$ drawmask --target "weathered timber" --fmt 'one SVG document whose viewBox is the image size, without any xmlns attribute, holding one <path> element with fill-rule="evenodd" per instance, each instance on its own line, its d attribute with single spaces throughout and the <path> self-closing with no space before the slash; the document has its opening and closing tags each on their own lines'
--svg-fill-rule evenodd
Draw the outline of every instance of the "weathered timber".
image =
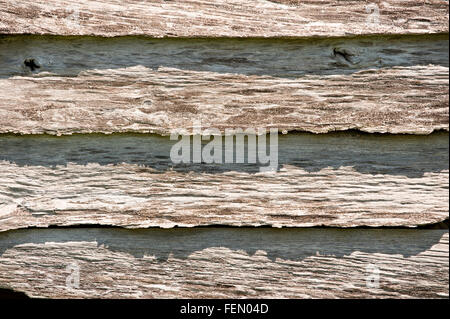
<svg viewBox="0 0 450 319">
<path fill-rule="evenodd" d="M 0 233 L 0 285 L 34 297 L 83 298 L 312 298 L 449 298 L 449 239 L 448 230 L 397 230 L 269 229 L 243 229 L 221 228 L 160 230 L 154 229 L 140 230 L 102 229 L 95 228 L 22 230 Z M 70 275 L 79 274 L 79 286 L 70 285 Z M 377 273 L 380 280 L 371 282 Z M 373 286 L 374 282 L 380 283 L 378 288 Z"/>
<path fill-rule="evenodd" d="M 126 37 L 107 39 L 92 37 L 79 38 L 18 36 L 0 38 L 0 133 L 36 134 L 45 133 L 52 134 L 134 132 L 167 134 L 174 128 L 192 128 L 193 120 L 200 120 L 204 127 L 214 127 L 223 131 L 227 128 L 272 127 L 287 131 L 296 130 L 323 133 L 331 131 L 354 129 L 371 132 L 426 134 L 449 127 L 448 86 L 448 36 L 434 36 L 368 37 L 326 39 L 268 40 L 209 39 L 149 39 L 137 37 Z"/>
<path fill-rule="evenodd" d="M 317 0 L 174 0 L 83 0 L 75 2 L 66 0 L 0 1 L 0 297 L 87 298 L 449 298 L 449 72 L 449 1 L 387 0 L 383 1 Z M 278 128 L 280 135 L 275 172 L 260 172 L 262 164 L 174 163 L 169 156 L 174 143 L 167 135 L 179 128 L 192 135 L 196 126 L 219 129 Z"/>
<path fill-rule="evenodd" d="M 448 219 L 449 201 L 449 144 L 447 131 L 426 136 L 341 133 L 318 135 L 304 133 L 281 135 L 279 139 L 279 170 L 272 173 L 259 173 L 259 164 L 173 164 L 169 156 L 171 147 L 175 142 L 166 137 L 151 135 L 77 135 L 60 137 L 44 136 L 1 136 L 0 171 L 0 230 L 37 226 L 93 224 L 114 225 L 132 228 L 212 225 L 249 226 L 302 227 L 326 225 L 343 227 L 364 226 L 414 226 L 438 222 Z"/>
<path fill-rule="evenodd" d="M 105 0 L 101 1 L 85 0 L 80 1 L 48 0 L 27 0 L 15 1 L 1 0 L 0 5 L 0 33 L 11 34 L 99 35 L 97 36 L 142 35 L 154 37 L 274 37 L 335 36 L 363 34 L 407 34 L 448 32 L 449 26 L 448 16 L 449 12 L 449 1 L 441 0 L 418 1 L 414 0 L 354 1 L 330 0 L 303 0 L 299 1 L 283 0 L 211 0 L 207 1 L 191 0 L 172 1 L 158 0 Z"/>
</svg>

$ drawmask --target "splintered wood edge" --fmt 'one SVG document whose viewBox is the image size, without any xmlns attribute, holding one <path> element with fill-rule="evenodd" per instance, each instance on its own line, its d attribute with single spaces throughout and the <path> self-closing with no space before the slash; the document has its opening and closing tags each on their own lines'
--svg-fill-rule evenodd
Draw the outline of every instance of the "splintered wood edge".
<svg viewBox="0 0 450 319">
<path fill-rule="evenodd" d="M 279 0 L 268 1 L 264 0 L 245 1 L 241 0 L 212 0 L 208 1 L 188 0 L 168 2 L 161 0 L 149 3 L 145 1 L 117 0 L 98 1 L 84 0 L 71 3 L 61 0 L 25 0 L 18 2 L 0 0 L 0 33 L 11 34 L 95 35 L 109 37 L 123 35 L 144 35 L 152 37 L 294 37 L 317 36 L 325 37 L 364 34 L 404 34 L 443 33 L 448 32 L 449 26 L 448 16 L 449 8 L 448 1 L 434 0 L 427 1 L 389 0 L 379 2 L 326 0 L 318 2 L 314 0 L 295 1 Z"/>
<path fill-rule="evenodd" d="M 449 298 L 449 242 L 448 230 L 343 230 L 321 229 L 239 229 L 225 228 L 152 230 L 131 230 L 88 228 L 75 229 L 50 229 L 20 230 L 0 233 L 0 286 L 23 292 L 32 297 L 57 298 L 312 298 Z"/>
</svg>

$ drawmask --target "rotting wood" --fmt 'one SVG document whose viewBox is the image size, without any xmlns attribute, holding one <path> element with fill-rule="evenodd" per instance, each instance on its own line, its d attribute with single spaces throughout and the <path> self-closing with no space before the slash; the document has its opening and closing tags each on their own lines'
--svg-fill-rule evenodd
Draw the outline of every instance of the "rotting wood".
<svg viewBox="0 0 450 319">
<path fill-rule="evenodd" d="M 448 35 L 424 36 L 286 40 L 190 39 L 151 39 L 128 37 L 109 39 L 87 37 L 81 38 L 16 36 L 0 38 L 0 133 L 34 134 L 47 133 L 52 134 L 134 132 L 167 134 L 174 128 L 192 128 L 194 118 L 202 121 L 203 126 L 222 129 L 241 127 L 275 127 L 283 131 L 299 130 L 317 133 L 353 129 L 369 132 L 428 134 L 436 130 L 448 130 L 449 101 L 448 92 Z"/>
<path fill-rule="evenodd" d="M 448 219 L 449 145 L 447 131 L 426 136 L 396 135 L 377 135 L 353 133 L 338 133 L 321 135 L 305 134 L 290 134 L 279 137 L 279 170 L 275 173 L 259 173 L 259 164 L 173 164 L 169 156 L 171 147 L 175 142 L 166 137 L 151 135 L 78 135 L 63 137 L 39 136 L 0 136 L 0 199 L 1 205 L 0 230 L 37 226 L 93 224 L 114 225 L 132 228 L 214 225 L 246 226 L 304 227 L 324 225 L 342 227 L 365 226 L 413 226 L 434 223 Z"/>
<path fill-rule="evenodd" d="M 23 230 L 0 233 L 0 286 L 8 287 L 34 297 L 71 298 L 311 298 L 449 298 L 449 241 L 448 230 L 386 230 L 278 229 L 218 228 L 159 230 L 133 230 L 86 228 L 76 229 L 47 229 Z M 379 281 L 373 281 L 374 269 L 379 270 Z M 79 274 L 79 282 L 70 282 L 70 277 Z"/>
<path fill-rule="evenodd" d="M 449 12 L 449 1 L 439 0 L 418 1 L 410 0 L 359 1 L 325 0 L 321 1 L 311 0 L 294 1 L 280 0 L 269 1 L 263 0 L 211 0 L 207 1 L 191 0 L 172 1 L 156 0 L 105 0 L 101 1 L 85 0 L 75 2 L 60 0 L 27 0 L 15 1 L 1 0 L 0 5 L 0 33 L 9 34 L 37 34 L 113 36 L 124 35 L 144 35 L 152 37 L 275 37 L 336 36 L 366 34 L 408 34 L 448 32 L 449 26 L 448 16 Z"/>
</svg>

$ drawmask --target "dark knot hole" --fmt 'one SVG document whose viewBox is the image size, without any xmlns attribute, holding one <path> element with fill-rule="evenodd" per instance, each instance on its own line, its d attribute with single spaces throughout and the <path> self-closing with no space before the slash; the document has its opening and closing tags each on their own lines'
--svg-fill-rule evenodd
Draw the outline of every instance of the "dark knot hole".
<svg viewBox="0 0 450 319">
<path fill-rule="evenodd" d="M 31 71 L 35 71 L 35 70 L 40 68 L 40 66 L 36 61 L 35 59 L 29 58 L 31 59 L 27 59 L 24 61 L 24 65 L 30 69 Z"/>
</svg>

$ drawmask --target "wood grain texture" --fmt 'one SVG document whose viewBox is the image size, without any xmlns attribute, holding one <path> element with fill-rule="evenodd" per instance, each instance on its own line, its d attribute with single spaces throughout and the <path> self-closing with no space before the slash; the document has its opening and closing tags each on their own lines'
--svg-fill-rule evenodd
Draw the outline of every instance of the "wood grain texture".
<svg viewBox="0 0 450 319">
<path fill-rule="evenodd" d="M 151 39 L 128 37 L 110 39 L 18 36 L 0 38 L 0 133 L 36 134 L 47 133 L 52 134 L 132 132 L 167 134 L 173 129 L 192 128 L 193 120 L 200 120 L 203 126 L 219 128 L 275 127 L 282 131 L 300 130 L 317 133 L 353 129 L 367 132 L 428 134 L 436 130 L 448 130 L 449 111 L 448 102 L 448 36 L 428 36 L 339 38 L 338 39 L 308 40 L 166 39 Z M 23 64 L 31 58 L 38 67 L 33 70 Z"/>
<path fill-rule="evenodd" d="M 0 286 L 7 287 L 34 297 L 83 298 L 93 297 L 98 298 L 449 298 L 449 241 L 448 230 L 356 230 L 294 229 L 290 230 L 209 228 L 205 229 L 146 230 L 88 229 L 43 229 L 12 231 L 0 234 Z M 69 267 L 79 267 L 79 288 L 66 286 L 66 279 L 72 272 Z M 377 267 L 379 271 L 379 288 L 368 288 L 366 284 L 372 274 L 369 267 Z"/>
<path fill-rule="evenodd" d="M 279 138 L 279 170 L 272 173 L 259 173 L 259 164 L 173 164 L 169 158 L 171 146 L 176 142 L 166 137 L 151 135 L 78 135 L 63 137 L 35 136 L 0 136 L 0 230 L 37 226 L 95 224 L 121 226 L 131 228 L 216 225 L 243 226 L 306 227 L 323 225 L 341 227 L 366 226 L 413 226 L 434 223 L 448 219 L 449 203 L 448 185 L 449 181 L 449 134 L 443 132 L 425 136 L 395 135 L 376 135 L 353 133 L 338 133 L 321 135 L 305 134 L 288 134 Z"/>
<path fill-rule="evenodd" d="M 0 288 L 14 289 L 33 297 L 84 298 L 449 298 L 449 229 L 347 229 L 355 227 L 414 227 L 447 221 L 449 217 L 449 110 L 448 1 L 254 0 L 200 1 L 82 0 L 75 3 L 62 0 L 0 1 Z M 192 129 L 199 121 L 204 128 L 277 128 L 288 135 L 279 136 L 279 164 L 276 172 L 260 173 L 258 164 L 173 164 L 169 157 L 173 142 L 167 136 L 173 129 Z M 80 287 L 69 288 L 66 281 L 71 267 L 80 268 Z M 369 267 L 380 269 L 380 287 L 368 288 Z"/>
<path fill-rule="evenodd" d="M 448 1 L 440 0 L 418 1 L 414 0 L 356 1 L 328 0 L 324 1 L 306 0 L 299 1 L 277 0 L 270 1 L 262 0 L 211 0 L 207 1 L 193 0 L 170 1 L 160 0 L 104 0 L 100 1 L 84 0 L 75 2 L 60 0 L 33 0 L 9 1 L 1 0 L 0 5 L 0 33 L 11 34 L 99 35 L 97 36 L 142 35 L 154 37 L 281 37 L 336 36 L 362 34 L 384 34 L 431 33 L 448 32 Z"/>
</svg>

